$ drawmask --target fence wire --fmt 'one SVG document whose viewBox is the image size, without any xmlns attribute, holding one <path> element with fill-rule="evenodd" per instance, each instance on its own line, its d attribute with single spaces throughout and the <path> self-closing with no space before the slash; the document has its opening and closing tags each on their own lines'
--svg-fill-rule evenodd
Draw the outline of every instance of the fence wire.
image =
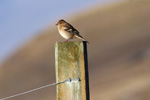
<svg viewBox="0 0 150 100">
<path fill-rule="evenodd" d="M 43 86 L 42 86 L 38 88 L 37 88 L 24 92 L 14 95 L 10 96 L 0 99 L 1 100 L 5 100 L 19 96 L 29 93 L 39 90 L 45 88 L 56 85 L 67 82 L 78 81 L 80 81 L 80 78 L 76 79 L 73 79 L 69 78 L 69 79 L 59 82 L 50 84 Z"/>
</svg>

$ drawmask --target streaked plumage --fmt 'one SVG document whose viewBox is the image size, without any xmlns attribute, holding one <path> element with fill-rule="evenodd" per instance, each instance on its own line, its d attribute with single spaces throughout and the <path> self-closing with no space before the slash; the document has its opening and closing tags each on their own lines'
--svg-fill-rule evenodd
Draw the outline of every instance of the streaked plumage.
<svg viewBox="0 0 150 100">
<path fill-rule="evenodd" d="M 67 41 L 71 39 L 76 38 L 80 39 L 84 41 L 86 41 L 79 33 L 72 25 L 65 21 L 66 20 L 61 19 L 61 21 L 60 19 L 56 25 L 58 26 L 58 30 L 61 36 L 67 40 Z M 87 40 L 87 42 L 88 42 L 88 41 Z"/>
</svg>

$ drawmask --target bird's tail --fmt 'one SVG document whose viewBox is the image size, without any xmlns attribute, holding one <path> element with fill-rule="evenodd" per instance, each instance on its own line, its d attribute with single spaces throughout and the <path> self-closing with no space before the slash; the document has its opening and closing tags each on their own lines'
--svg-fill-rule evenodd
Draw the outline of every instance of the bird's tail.
<svg viewBox="0 0 150 100">
<path fill-rule="evenodd" d="M 82 40 L 88 42 L 86 43 L 90 43 L 84 39 L 81 35 L 77 34 L 75 37 Z"/>
</svg>

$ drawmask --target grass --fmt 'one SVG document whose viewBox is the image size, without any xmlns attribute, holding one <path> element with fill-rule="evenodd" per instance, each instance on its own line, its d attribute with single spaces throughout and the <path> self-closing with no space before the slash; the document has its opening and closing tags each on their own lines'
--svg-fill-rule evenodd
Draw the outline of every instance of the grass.
<svg viewBox="0 0 150 100">
<path fill-rule="evenodd" d="M 88 48 L 89 64 L 90 86 L 91 99 L 94 100 L 132 100 L 136 99 L 143 100 L 148 100 L 150 97 L 150 82 L 149 78 L 150 74 L 150 64 L 149 60 L 150 56 L 150 27 L 149 29 L 150 23 L 150 1 L 146 0 L 133 0 L 105 7 L 97 7 L 80 15 L 76 16 L 69 21 L 71 23 L 79 30 L 83 37 L 89 41 Z M 18 93 L 38 87 L 47 84 L 55 82 L 55 76 L 54 53 L 54 45 L 56 41 L 65 41 L 58 33 L 56 29 L 52 28 L 46 30 L 40 35 L 36 37 L 23 46 L 4 63 L 0 70 L 0 98 Z M 47 89 L 30 94 L 15 98 L 15 100 L 29 100 L 34 99 L 39 100 L 44 99 L 42 100 L 56 99 L 55 92 L 55 86 Z"/>
</svg>

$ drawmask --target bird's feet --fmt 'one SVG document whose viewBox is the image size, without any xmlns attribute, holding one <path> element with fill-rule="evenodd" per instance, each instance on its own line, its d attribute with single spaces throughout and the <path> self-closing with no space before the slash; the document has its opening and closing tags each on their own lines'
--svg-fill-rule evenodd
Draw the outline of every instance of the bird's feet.
<svg viewBox="0 0 150 100">
<path fill-rule="evenodd" d="M 67 42 L 71 39 L 68 39 L 64 42 Z"/>
</svg>

